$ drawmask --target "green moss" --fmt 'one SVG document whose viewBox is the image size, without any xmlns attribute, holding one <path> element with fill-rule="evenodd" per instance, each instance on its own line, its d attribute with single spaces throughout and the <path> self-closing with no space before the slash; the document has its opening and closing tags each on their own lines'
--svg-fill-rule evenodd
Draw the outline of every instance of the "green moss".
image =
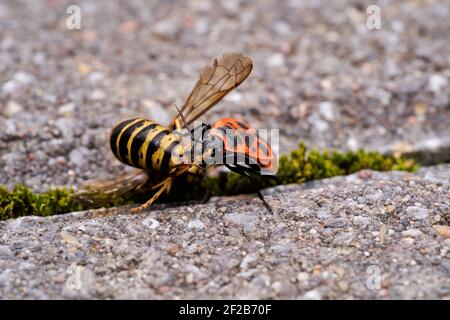
<svg viewBox="0 0 450 320">
<path fill-rule="evenodd" d="M 355 152 L 319 151 L 315 149 L 308 151 L 304 144 L 300 143 L 298 149 L 292 151 L 289 155 L 280 156 L 278 172 L 276 177 L 262 176 L 256 176 L 253 178 L 260 189 L 282 184 L 301 183 L 313 180 L 328 178 L 339 175 L 347 175 L 363 169 L 370 169 L 380 171 L 398 170 L 414 172 L 419 166 L 412 160 L 383 155 L 377 152 L 369 152 L 361 150 Z M 233 173 L 228 173 L 219 179 L 206 178 L 204 183 L 212 186 L 211 195 L 230 195 L 254 192 L 254 188 L 250 184 L 247 178 Z"/>
<path fill-rule="evenodd" d="M 30 215 L 47 216 L 51 215 L 83 210 L 83 206 L 74 200 L 72 190 L 64 189 L 54 189 L 42 194 L 34 194 L 25 185 L 17 185 L 10 193 L 4 186 L 0 186 L 0 220 L 8 219 L 23 216 Z"/>
<path fill-rule="evenodd" d="M 316 149 L 308 150 L 304 144 L 300 143 L 298 149 L 292 151 L 289 155 L 281 156 L 277 176 L 254 176 L 258 188 L 265 188 L 282 184 L 299 183 L 341 175 L 347 175 L 363 169 L 370 169 L 380 171 L 398 170 L 407 171 L 415 171 L 419 166 L 412 160 L 383 155 L 377 152 L 369 152 L 362 150 L 355 152 L 334 152 L 325 151 L 321 152 Z M 18 185 L 11 191 L 0 185 L 0 220 L 29 215 L 45 216 L 87 209 L 87 206 L 79 203 L 73 198 L 74 192 L 70 189 L 54 189 L 42 194 L 33 194 L 26 186 Z M 217 177 L 207 177 L 202 180 L 193 180 L 185 176 L 177 178 L 170 194 L 163 196 L 160 200 L 164 202 L 173 202 L 197 200 L 204 198 L 207 193 L 212 196 L 234 195 L 254 192 L 254 187 L 250 185 L 247 178 L 234 173 L 225 173 Z M 148 200 L 148 194 L 142 193 L 134 193 L 123 196 L 107 206 L 116 206 L 133 203 L 140 203 Z"/>
</svg>

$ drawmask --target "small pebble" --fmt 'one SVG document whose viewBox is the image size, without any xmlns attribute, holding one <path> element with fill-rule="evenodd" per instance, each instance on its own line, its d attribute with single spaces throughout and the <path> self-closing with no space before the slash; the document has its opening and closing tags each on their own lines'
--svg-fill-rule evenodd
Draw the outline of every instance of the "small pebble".
<svg viewBox="0 0 450 320">
<path fill-rule="evenodd" d="M 160 224 L 156 219 L 149 217 L 142 221 L 142 225 L 143 224 L 151 229 L 155 230 L 156 229 L 160 226 Z"/>
<path fill-rule="evenodd" d="M 445 238 L 450 238 L 450 226 L 446 225 L 433 225 L 433 227 L 438 233 L 440 235 Z"/>
<path fill-rule="evenodd" d="M 406 208 L 406 211 L 408 216 L 419 220 L 428 218 L 429 214 L 429 210 L 424 208 L 414 206 L 410 206 Z"/>
<path fill-rule="evenodd" d="M 9 101 L 7 104 L 5 109 L 3 113 L 4 113 L 5 116 L 10 117 L 11 117 L 22 112 L 23 110 L 23 106 L 18 103 L 14 101 Z"/>
<path fill-rule="evenodd" d="M 429 86 L 430 90 L 437 94 L 444 88 L 448 86 L 448 80 L 444 77 L 440 75 L 434 74 L 435 75 L 431 75 L 429 79 Z"/>
<path fill-rule="evenodd" d="M 284 65 L 285 61 L 284 57 L 282 53 L 275 53 L 268 58 L 267 63 L 270 67 L 280 67 Z"/>
<path fill-rule="evenodd" d="M 256 255 L 250 254 L 245 257 L 244 258 L 241 263 L 240 266 L 241 269 L 245 269 L 250 268 L 256 266 L 256 262 L 258 261 L 258 257 Z"/>
<path fill-rule="evenodd" d="M 198 220 L 193 220 L 188 223 L 188 228 L 191 229 L 204 229 L 205 227 L 205 226 L 202 221 Z"/>
<path fill-rule="evenodd" d="M 407 230 L 402 232 L 402 235 L 405 237 L 417 237 L 423 234 L 423 232 L 417 229 L 409 229 Z"/>
</svg>

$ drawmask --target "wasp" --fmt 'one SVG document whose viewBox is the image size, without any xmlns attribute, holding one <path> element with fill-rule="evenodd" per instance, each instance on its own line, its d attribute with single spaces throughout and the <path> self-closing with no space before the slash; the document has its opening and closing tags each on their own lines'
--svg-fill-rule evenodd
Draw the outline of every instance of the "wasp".
<svg viewBox="0 0 450 320">
<path fill-rule="evenodd" d="M 153 196 L 141 206 L 132 209 L 133 214 L 139 212 L 150 206 L 163 192 L 169 192 L 175 178 L 185 173 L 191 172 L 195 173 L 201 166 L 194 161 L 187 163 L 186 158 L 190 147 L 183 143 L 182 136 L 176 133 L 188 128 L 188 126 L 220 101 L 231 91 L 242 83 L 248 77 L 254 64 L 251 59 L 238 53 L 227 53 L 213 61 L 213 65 L 205 67 L 201 72 L 198 80 L 183 106 L 172 120 L 168 129 L 152 120 L 138 118 L 122 121 L 113 128 L 110 137 L 110 147 L 116 158 L 123 163 L 141 170 L 114 178 L 108 179 L 88 181 L 81 185 L 76 198 L 92 205 L 102 205 L 128 192 L 150 189 L 155 192 Z"/>
</svg>

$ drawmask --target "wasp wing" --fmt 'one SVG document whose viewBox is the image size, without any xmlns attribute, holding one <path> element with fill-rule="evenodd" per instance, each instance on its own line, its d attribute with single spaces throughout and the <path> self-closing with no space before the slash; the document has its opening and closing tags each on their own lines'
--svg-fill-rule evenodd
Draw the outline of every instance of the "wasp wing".
<svg viewBox="0 0 450 320">
<path fill-rule="evenodd" d="M 145 185 L 149 178 L 147 173 L 142 170 L 135 170 L 137 171 L 109 179 L 89 180 L 82 184 L 75 196 L 75 200 L 92 207 L 98 207 L 106 204 L 131 191 L 140 189 Z"/>
<path fill-rule="evenodd" d="M 226 53 L 219 58 L 214 60 L 213 66 L 208 66 L 203 69 L 197 82 L 186 102 L 181 109 L 179 114 L 171 121 L 171 126 L 175 128 L 182 128 L 184 120 L 188 124 L 190 124 L 220 101 L 223 97 L 235 88 L 245 80 L 252 70 L 253 64 L 251 59 L 238 53 Z"/>
</svg>

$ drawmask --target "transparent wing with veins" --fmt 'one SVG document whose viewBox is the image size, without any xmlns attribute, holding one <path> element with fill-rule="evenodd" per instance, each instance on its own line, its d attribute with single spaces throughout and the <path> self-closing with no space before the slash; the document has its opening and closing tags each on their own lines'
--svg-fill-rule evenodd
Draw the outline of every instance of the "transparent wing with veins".
<svg viewBox="0 0 450 320">
<path fill-rule="evenodd" d="M 91 207 L 96 207 L 104 205 L 118 198 L 128 192 L 142 188 L 147 182 L 149 178 L 148 173 L 142 170 L 133 170 L 135 171 L 113 178 L 109 178 L 97 180 L 90 180 L 85 182 L 80 186 L 78 191 L 75 195 L 76 200 Z"/>
<path fill-rule="evenodd" d="M 186 102 L 181 109 L 186 124 L 190 124 L 220 101 L 223 97 L 235 88 L 245 80 L 252 70 L 253 64 L 251 59 L 238 53 L 226 53 L 221 57 L 214 60 L 213 66 L 208 66 L 203 69 L 197 82 Z M 184 122 L 179 113 L 172 121 L 171 126 L 178 129 L 184 127 Z"/>
</svg>

